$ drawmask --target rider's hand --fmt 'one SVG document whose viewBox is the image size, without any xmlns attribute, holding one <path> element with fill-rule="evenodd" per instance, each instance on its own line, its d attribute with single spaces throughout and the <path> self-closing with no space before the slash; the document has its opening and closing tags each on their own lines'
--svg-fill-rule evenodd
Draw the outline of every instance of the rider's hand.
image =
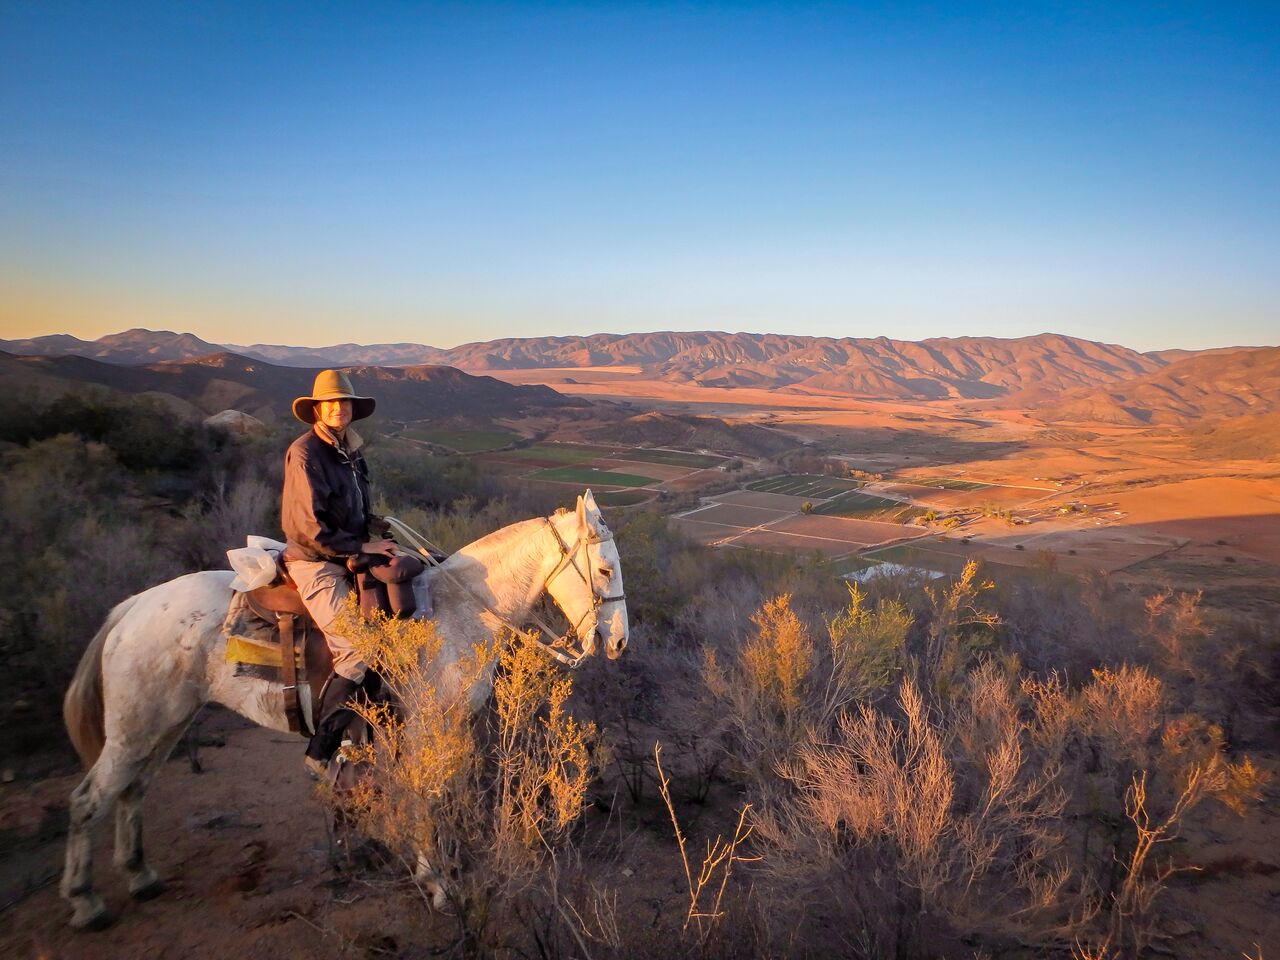
<svg viewBox="0 0 1280 960">
<path fill-rule="evenodd" d="M 395 542 L 388 539 L 376 539 L 363 544 L 360 549 L 360 553 L 373 554 L 379 554 L 394 558 L 399 552 L 399 547 Z"/>
</svg>

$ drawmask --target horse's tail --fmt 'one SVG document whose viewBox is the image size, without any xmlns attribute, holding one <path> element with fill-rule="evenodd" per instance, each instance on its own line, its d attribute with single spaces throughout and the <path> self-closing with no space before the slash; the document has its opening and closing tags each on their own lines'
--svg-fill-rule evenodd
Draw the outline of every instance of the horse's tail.
<svg viewBox="0 0 1280 960">
<path fill-rule="evenodd" d="M 103 651 L 107 637 L 133 604 L 135 597 L 130 597 L 116 606 L 86 648 L 64 697 L 63 716 L 67 732 L 86 769 L 95 763 L 105 744 L 104 709 L 102 666 Z"/>
</svg>

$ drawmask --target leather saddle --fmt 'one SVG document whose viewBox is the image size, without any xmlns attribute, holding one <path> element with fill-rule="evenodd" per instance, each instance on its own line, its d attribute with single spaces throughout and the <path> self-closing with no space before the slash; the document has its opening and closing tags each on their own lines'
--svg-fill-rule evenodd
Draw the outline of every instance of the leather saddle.
<svg viewBox="0 0 1280 960">
<path fill-rule="evenodd" d="M 281 647 L 281 678 L 284 685 L 284 706 L 290 731 L 310 736 L 311 730 L 320 718 L 315 715 L 319 708 L 323 688 L 332 671 L 332 656 L 323 634 L 309 615 L 294 584 L 281 564 L 280 575 L 274 583 L 247 592 L 245 596 L 250 607 L 256 615 L 268 623 L 275 625 Z"/>
<path fill-rule="evenodd" d="M 246 592 L 245 597 L 252 612 L 267 623 L 275 626 L 281 650 L 281 677 L 283 684 L 286 716 L 290 731 L 309 736 L 321 718 L 315 714 L 319 711 L 323 688 L 332 672 L 333 658 L 323 634 L 308 613 L 282 559 L 277 561 L 277 578 L 271 584 Z M 362 554 L 349 560 L 347 566 L 354 579 L 362 613 L 366 617 L 381 615 L 399 618 L 410 618 L 417 611 L 412 582 L 424 569 L 422 561 L 410 555 L 400 555 L 390 561 Z"/>
</svg>

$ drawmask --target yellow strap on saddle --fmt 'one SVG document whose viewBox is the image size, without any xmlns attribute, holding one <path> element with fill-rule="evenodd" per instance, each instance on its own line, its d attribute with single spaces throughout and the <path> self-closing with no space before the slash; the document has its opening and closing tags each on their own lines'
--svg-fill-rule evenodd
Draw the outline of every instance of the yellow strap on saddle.
<svg viewBox="0 0 1280 960">
<path fill-rule="evenodd" d="M 224 662 L 281 668 L 283 664 L 279 644 L 265 644 L 246 637 L 232 635 L 228 637 Z"/>
</svg>

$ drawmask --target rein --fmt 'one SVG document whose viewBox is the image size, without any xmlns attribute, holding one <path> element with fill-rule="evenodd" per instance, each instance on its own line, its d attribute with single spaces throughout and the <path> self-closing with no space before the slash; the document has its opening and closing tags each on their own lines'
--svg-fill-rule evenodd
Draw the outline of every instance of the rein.
<svg viewBox="0 0 1280 960">
<path fill-rule="evenodd" d="M 577 564 L 576 554 L 590 544 L 599 543 L 614 539 L 612 533 L 605 537 L 580 535 L 572 549 L 567 545 L 550 518 L 544 518 L 550 528 L 561 551 L 562 557 L 551 573 L 545 578 L 540 594 L 546 592 L 551 582 L 568 566 L 572 566 L 588 587 L 592 595 L 592 606 L 566 631 L 559 635 L 540 617 L 531 610 L 529 618 L 547 640 L 535 635 L 531 640 L 546 654 L 571 669 L 578 667 L 588 655 L 577 632 L 584 621 L 606 603 L 625 601 L 625 595 L 603 596 L 597 593 L 588 576 Z M 472 589 L 458 579 L 437 560 L 429 548 L 439 549 L 426 538 L 397 518 L 389 516 L 382 518 L 452 584 L 464 592 L 486 612 L 501 624 L 516 633 L 524 633 L 523 629 L 495 613 Z M 578 641 L 579 647 L 572 646 L 574 638 Z"/>
</svg>

